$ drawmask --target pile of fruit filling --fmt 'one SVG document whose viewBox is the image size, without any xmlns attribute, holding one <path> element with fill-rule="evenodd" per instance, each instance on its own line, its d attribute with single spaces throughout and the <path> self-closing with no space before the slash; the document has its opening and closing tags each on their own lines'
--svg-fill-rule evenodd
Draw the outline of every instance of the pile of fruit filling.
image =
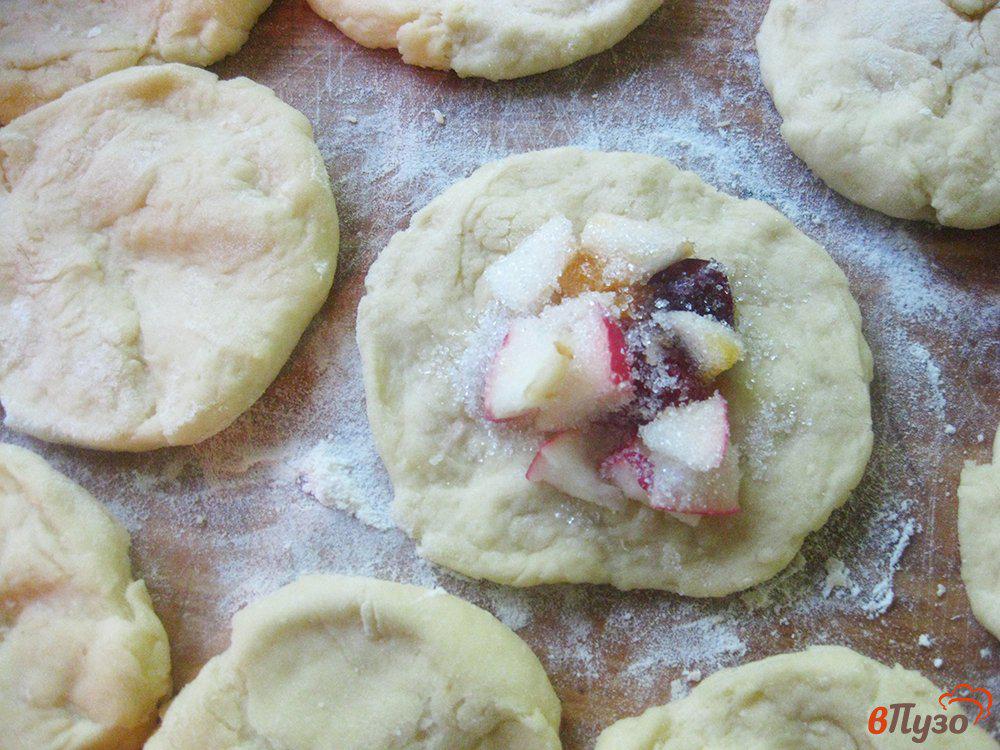
<svg viewBox="0 0 1000 750">
<path fill-rule="evenodd" d="M 510 315 L 509 327 L 489 366 L 482 393 L 485 418 L 542 433 L 540 448 L 527 470 L 527 480 L 547 484 L 575 498 L 619 511 L 634 501 L 672 514 L 692 525 L 705 516 L 738 513 L 740 476 L 736 446 L 731 444 L 727 400 L 715 389 L 715 380 L 743 357 L 743 343 L 735 328 L 733 296 L 725 272 L 717 262 L 693 258 L 693 245 L 662 225 L 601 213 L 589 219 L 578 238 L 568 218 L 553 218 L 485 270 L 476 293 L 500 304 Z"/>
</svg>

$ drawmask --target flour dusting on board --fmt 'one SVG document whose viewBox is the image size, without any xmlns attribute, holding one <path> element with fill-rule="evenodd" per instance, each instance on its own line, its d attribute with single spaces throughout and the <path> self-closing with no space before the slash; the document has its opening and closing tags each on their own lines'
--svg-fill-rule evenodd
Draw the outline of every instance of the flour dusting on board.
<svg viewBox="0 0 1000 750">
<path fill-rule="evenodd" d="M 375 529 L 384 530 L 393 528 L 391 518 L 387 518 L 383 508 L 375 508 L 362 490 L 355 476 L 357 469 L 350 456 L 341 452 L 337 443 L 326 438 L 317 444 L 294 465 L 302 490 L 325 506 L 346 511 L 359 520 Z"/>
<path fill-rule="evenodd" d="M 614 707 L 590 715 L 568 702 L 563 742 L 568 749 L 588 747 L 607 722 L 686 692 L 694 679 L 759 656 L 818 643 L 846 643 L 888 661 L 931 666 L 914 630 L 893 653 L 876 651 L 888 623 L 907 629 L 905 615 L 924 605 L 908 569 L 931 581 L 957 581 L 955 550 L 936 548 L 935 509 L 954 502 L 957 438 L 975 436 L 999 420 L 969 383 L 995 371 L 1000 309 L 973 280 L 954 277 L 945 254 L 927 251 L 963 236 L 887 219 L 844 201 L 810 174 L 777 137 L 779 122 L 759 79 L 752 38 L 766 3 L 741 0 L 702 5 L 676 0 L 609 53 L 543 76 L 496 84 L 410 68 L 390 52 L 363 50 L 311 15 L 305 3 L 276 3 L 241 52 L 216 67 L 225 78 L 248 73 L 311 119 L 333 183 L 341 218 L 342 246 L 334 291 L 282 374 L 257 405 L 222 434 L 200 446 L 115 457 L 44 445 L 4 431 L 2 439 L 32 446 L 102 499 L 133 533 L 134 559 L 170 632 L 178 686 L 191 678 L 203 661 L 226 646 L 230 615 L 245 603 L 307 572 L 326 571 L 375 576 L 446 589 L 481 605 L 517 631 L 538 654 L 561 695 L 612 696 Z M 624 593 L 593 586 L 549 586 L 525 591 L 469 581 L 427 564 L 390 520 L 391 486 L 368 430 L 354 326 L 365 273 L 379 250 L 433 197 L 486 162 L 524 151 L 562 145 L 644 152 L 666 157 L 725 192 L 770 203 L 829 251 L 846 273 L 862 309 L 865 333 L 874 353 L 873 418 L 877 437 L 871 464 L 851 501 L 806 541 L 801 554 L 775 580 L 719 601 L 690 600 L 658 592 Z M 969 625 L 951 640 L 975 642 L 986 656 L 945 659 L 935 677 L 942 682 L 974 680 L 1000 693 L 1000 674 L 988 641 Z M 768 440 L 768 433 L 786 428 L 795 415 L 763 414 L 750 439 Z M 953 586 L 929 606 L 951 607 Z M 713 60 L 726 70 L 721 81 L 706 74 Z M 935 650 L 950 642 L 932 627 Z"/>
</svg>

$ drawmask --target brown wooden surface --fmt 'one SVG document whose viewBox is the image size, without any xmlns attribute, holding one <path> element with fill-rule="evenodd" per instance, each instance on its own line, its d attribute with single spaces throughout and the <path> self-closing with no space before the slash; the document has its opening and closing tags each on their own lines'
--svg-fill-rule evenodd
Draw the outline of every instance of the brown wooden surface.
<svg viewBox="0 0 1000 750">
<path fill-rule="evenodd" d="M 262 19 L 244 50 L 215 68 L 224 78 L 243 74 L 269 86 L 312 120 L 331 175 L 342 219 L 341 259 L 333 294 L 279 378 L 257 405 L 222 435 L 198 447 L 126 457 L 45 445 L 4 431 L 1 438 L 34 447 L 104 500 L 132 531 L 136 574 L 146 578 L 171 639 L 177 686 L 189 681 L 208 657 L 225 647 L 230 614 L 242 604 L 309 570 L 351 572 L 440 585 L 506 617 L 542 660 L 563 703 L 565 747 L 589 748 L 600 729 L 616 719 L 667 700 L 684 667 L 705 672 L 814 643 L 844 643 L 874 657 L 920 670 L 945 688 L 961 681 L 983 683 L 1000 696 L 1000 644 L 973 620 L 958 574 L 955 491 L 963 459 L 984 460 L 999 420 L 1000 230 L 961 232 L 887 219 L 832 194 L 781 144 L 778 119 L 759 80 L 752 38 L 766 5 L 765 0 L 669 1 L 651 20 L 613 50 L 558 72 L 498 85 L 405 66 L 394 52 L 364 50 L 312 14 L 303 0 L 278 0 Z M 754 609 L 738 595 L 719 602 L 693 602 L 663 593 L 623 593 L 601 587 L 549 587 L 523 592 L 461 580 L 421 562 L 401 532 L 371 528 L 302 494 L 287 467 L 305 449 L 326 437 L 349 445 L 359 483 L 383 514 L 389 490 L 366 431 L 353 327 L 364 275 L 374 256 L 421 205 L 485 160 L 527 150 L 567 144 L 652 152 L 672 159 L 728 193 L 765 200 L 787 213 L 806 233 L 827 247 L 849 277 L 877 363 L 873 399 L 877 446 L 865 480 L 848 505 L 805 544 L 803 565 L 772 592 L 769 606 Z M 919 529 L 899 561 L 893 604 L 883 616 L 868 618 L 862 608 L 891 559 L 892 538 L 909 520 Z M 845 562 L 860 584 L 857 596 L 822 598 L 823 562 L 832 554 Z M 932 650 L 916 645 L 922 632 L 935 638 Z M 433 108 L 447 116 L 443 126 L 434 121 Z"/>
</svg>

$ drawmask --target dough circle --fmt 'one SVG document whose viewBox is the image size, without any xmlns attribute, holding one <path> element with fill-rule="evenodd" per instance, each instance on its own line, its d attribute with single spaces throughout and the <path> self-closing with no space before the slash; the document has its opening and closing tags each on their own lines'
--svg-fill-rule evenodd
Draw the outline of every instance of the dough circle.
<svg viewBox="0 0 1000 750">
<path fill-rule="evenodd" d="M 134 68 L 105 76 L 33 111 L 0 130 L 0 328 L 0 395 L 8 426 L 47 440 L 113 450 L 141 450 L 199 442 L 226 427 L 258 398 L 279 371 L 331 287 L 338 248 L 337 214 L 326 171 L 306 118 L 277 99 L 269 89 L 244 79 L 221 82 L 209 71 L 174 64 Z"/>
<path fill-rule="evenodd" d="M 146 63 L 175 62 L 206 66 L 236 51 L 244 44 L 254 23 L 271 0 L 86 0 L 0 0 L 0 124 L 5 123 L 77 86 L 111 72 Z"/>
<path fill-rule="evenodd" d="M 1 743 L 6 750 L 130 750 L 140 747 L 155 723 L 157 704 L 170 692 L 170 663 L 166 633 L 154 612 L 144 582 L 131 580 L 128 534 L 89 493 L 60 474 L 34 453 L 9 445 L 0 445 L 0 727 L 4 728 Z"/>
<path fill-rule="evenodd" d="M 454 71 L 461 77 L 479 77 L 495 80 L 518 78 L 559 68 L 608 49 L 625 37 L 645 20 L 662 4 L 663 0 L 490 0 L 474 2 L 463 0 L 308 0 L 316 13 L 335 24 L 345 35 L 370 48 L 397 48 L 406 63 L 426 67 Z"/>
<path fill-rule="evenodd" d="M 234 617 L 230 648 L 210 661 L 168 708 L 161 728 L 146 745 L 146 750 L 224 750 L 256 746 L 286 750 L 391 750 L 397 748 L 447 748 L 451 750 L 557 750 L 561 707 L 537 658 L 516 635 L 483 610 L 441 591 L 365 578 L 309 575 L 253 603 Z"/>
<path fill-rule="evenodd" d="M 783 120 L 782 133 L 793 151 L 832 188 L 858 203 L 895 217 L 933 221 L 970 230 L 1000 224 L 1000 67 L 1000 4 L 989 0 L 772 0 L 757 39 L 763 79 Z"/>
<path fill-rule="evenodd" d="M 844 748 L 902 749 L 914 747 L 913 734 L 887 733 L 875 736 L 868 732 L 867 720 L 874 707 L 907 702 L 915 703 L 914 714 L 942 714 L 938 699 L 943 692 L 918 673 L 896 666 L 891 668 L 844 647 L 820 646 L 796 653 L 780 655 L 716 673 L 697 686 L 687 697 L 647 711 L 640 716 L 619 721 L 601 733 L 595 750 L 687 750 L 691 748 L 767 748 L 771 750 L 840 750 Z M 929 734 L 922 747 L 940 750 L 997 750 L 997 745 L 980 727 L 972 726 L 963 733 Z M 954 715 L 959 709 L 951 707 L 946 715 Z"/>
<path fill-rule="evenodd" d="M 976 618 L 987 630 L 1000 640 L 1000 557 L 997 553 L 1000 548 L 1000 428 L 993 443 L 993 464 L 979 465 L 968 462 L 962 472 L 958 495 L 958 525 L 961 556 L 961 575 Z"/>
<path fill-rule="evenodd" d="M 827 253 L 770 206 L 724 195 L 661 158 L 629 153 L 605 153 L 566 148 L 519 155 L 484 167 L 445 192 L 413 217 L 409 229 L 396 235 L 371 268 L 359 308 L 358 327 L 370 424 L 394 485 L 396 518 L 428 559 L 467 575 L 520 586 L 560 582 L 609 583 L 617 587 L 666 589 L 693 596 L 722 596 L 771 578 L 792 560 L 807 534 L 821 526 L 860 480 L 873 446 L 868 385 L 872 376 L 871 354 L 861 332 L 861 316 L 843 274 Z M 468 388 L 462 366 L 468 336 L 477 324 L 476 285 L 485 268 L 553 216 L 565 215 L 578 231 L 596 211 L 664 223 L 694 242 L 696 254 L 725 263 L 735 288 L 739 324 L 747 344 L 747 358 L 721 382 L 744 463 L 740 515 L 705 520 L 695 529 L 634 502 L 623 514 L 596 507 L 524 479 L 538 442 L 486 424 L 467 404 L 479 403 L 481 388 Z"/>
</svg>

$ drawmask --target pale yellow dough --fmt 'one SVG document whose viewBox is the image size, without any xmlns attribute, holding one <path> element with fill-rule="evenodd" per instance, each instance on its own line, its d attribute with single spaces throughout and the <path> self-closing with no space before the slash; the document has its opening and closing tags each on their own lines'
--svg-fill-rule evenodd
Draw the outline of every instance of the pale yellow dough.
<svg viewBox="0 0 1000 750">
<path fill-rule="evenodd" d="M 993 463 L 980 466 L 968 461 L 962 472 L 958 495 L 958 524 L 962 566 L 961 573 L 973 611 L 978 621 L 996 637 L 1000 639 L 1000 430 L 998 430 L 993 447 Z"/>
<path fill-rule="evenodd" d="M 371 268 L 359 309 L 358 326 L 370 424 L 395 488 L 394 514 L 425 557 L 469 576 L 520 586 L 559 582 L 609 583 L 617 587 L 667 589 L 694 596 L 721 596 L 769 579 L 791 561 L 808 533 L 822 526 L 860 480 L 873 445 L 868 387 L 872 374 L 871 354 L 861 332 L 861 317 L 843 274 L 827 253 L 770 206 L 721 194 L 663 159 L 631 153 L 599 153 L 570 148 L 525 154 L 483 167 L 417 212 L 407 230 L 396 235 Z M 723 262 L 736 289 L 738 326 L 748 349 L 744 360 L 721 380 L 742 457 L 741 514 L 728 518 L 704 518 L 696 529 L 635 502 L 620 514 L 570 497 L 524 476 L 541 438 L 491 427 L 468 406 L 482 398 L 462 368 L 470 332 L 477 326 L 476 286 L 486 267 L 555 215 L 567 216 L 578 234 L 591 216 L 600 211 L 647 221 L 692 240 L 697 255 Z"/>
<path fill-rule="evenodd" d="M 967 229 L 987 227 L 1000 223 L 1000 34 L 1000 7 L 995 0 L 772 0 L 757 39 L 762 76 L 783 119 L 782 132 L 790 147 L 831 187 L 852 200 L 895 217 L 926 220 Z"/>
<path fill-rule="evenodd" d="M 620 41 L 654 12 L 664 0 L 445 0 L 309 0 L 310 5 L 321 16 L 331 21 L 345 34 L 365 46 L 377 48 L 397 48 L 405 62 L 415 65 L 454 71 L 462 77 L 473 76 L 495 80 L 517 78 L 558 68 L 607 49 Z"/>
<path fill-rule="evenodd" d="M 171 61 L 206 66 L 238 50 L 270 0 L 0 0 L 0 123 L 6 123 L 29 110 L 55 99 L 70 89 L 109 73 L 139 64 Z"/>
<path fill-rule="evenodd" d="M 325 168 L 306 117 L 278 100 L 270 90 L 243 78 L 225 82 L 201 69 L 172 64 L 134 68 L 105 76 L 17 119 L 0 131 L 0 397 L 9 427 L 52 441 L 113 450 L 141 450 L 200 442 L 226 427 L 265 391 L 331 289 L 338 249 L 337 214 Z"/>
<path fill-rule="evenodd" d="M 697 685 L 689 696 L 612 725 L 598 739 L 596 750 L 902 750 L 918 747 L 934 750 L 997 750 L 999 746 L 980 727 L 972 726 L 962 734 L 929 734 L 924 744 L 914 744 L 913 734 L 887 733 L 876 735 L 868 733 L 868 718 L 873 708 L 898 703 L 915 702 L 914 713 L 935 715 L 943 712 L 937 701 L 942 691 L 918 673 L 897 666 L 890 668 L 845 647 L 813 647 L 803 652 L 780 655 L 716 673 Z M 954 715 L 961 707 L 951 706 L 946 715 Z"/>
<path fill-rule="evenodd" d="M 130 750 L 140 747 L 155 723 L 157 704 L 170 692 L 169 653 L 166 635 L 153 610 L 144 582 L 131 580 L 128 533 L 83 489 L 52 469 L 36 454 L 10 445 L 0 445 L 0 745 L 6 750 Z"/>
<path fill-rule="evenodd" d="M 146 743 L 147 750 L 241 750 L 251 748 L 289 750 L 559 750 L 560 705 L 539 662 L 525 643 L 488 613 L 444 592 L 372 579 L 325 575 L 307 576 L 252 604 L 234 617 L 231 647 L 210 661 L 169 707 L 160 730 Z"/>
</svg>

